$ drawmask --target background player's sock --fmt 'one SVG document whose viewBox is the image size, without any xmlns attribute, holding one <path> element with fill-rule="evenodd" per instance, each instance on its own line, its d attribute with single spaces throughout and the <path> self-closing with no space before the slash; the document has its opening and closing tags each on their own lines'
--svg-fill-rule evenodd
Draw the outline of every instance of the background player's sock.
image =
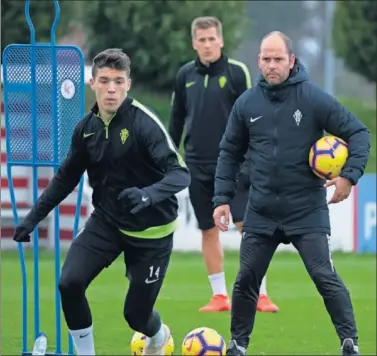
<svg viewBox="0 0 377 356">
<path fill-rule="evenodd" d="M 266 276 L 264 276 L 264 279 L 263 277 L 262 282 L 260 287 L 260 291 L 259 295 L 263 295 L 267 296 L 267 289 L 266 280 Z"/>
<path fill-rule="evenodd" d="M 215 274 L 209 275 L 209 278 L 213 293 L 215 295 L 221 294 L 222 295 L 227 295 L 227 292 L 225 280 L 225 274 L 224 272 L 220 272 Z"/>
<path fill-rule="evenodd" d="M 77 355 L 85 355 L 90 356 L 95 355 L 94 343 L 93 330 L 93 326 L 84 329 L 76 330 L 69 330 L 70 333 L 73 339 L 73 342 L 75 346 L 77 353 Z"/>
<path fill-rule="evenodd" d="M 152 337 L 147 337 L 146 343 L 146 347 L 147 346 L 151 348 L 159 348 L 164 343 L 165 339 L 165 330 L 162 323 L 161 324 L 159 331 Z"/>
</svg>

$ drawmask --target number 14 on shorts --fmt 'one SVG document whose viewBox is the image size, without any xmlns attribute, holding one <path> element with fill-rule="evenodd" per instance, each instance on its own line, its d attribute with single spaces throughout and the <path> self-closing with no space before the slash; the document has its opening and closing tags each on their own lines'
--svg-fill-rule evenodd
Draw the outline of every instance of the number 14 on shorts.
<svg viewBox="0 0 377 356">
<path fill-rule="evenodd" d="M 145 279 L 145 283 L 147 284 L 151 284 L 156 282 L 159 280 L 160 268 L 161 267 L 150 266 L 149 269 L 149 276 Z"/>
</svg>

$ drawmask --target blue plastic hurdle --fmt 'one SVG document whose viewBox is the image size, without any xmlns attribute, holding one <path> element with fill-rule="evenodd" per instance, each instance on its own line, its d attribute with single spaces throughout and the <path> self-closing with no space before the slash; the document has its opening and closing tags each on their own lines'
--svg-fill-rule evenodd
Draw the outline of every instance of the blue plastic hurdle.
<svg viewBox="0 0 377 356">
<path fill-rule="evenodd" d="M 49 167 L 56 171 L 68 152 L 74 127 L 84 115 L 84 55 L 78 47 L 56 45 L 56 30 L 60 16 L 59 0 L 53 0 L 55 9 L 55 18 L 51 28 L 49 43 L 35 43 L 35 29 L 30 16 L 30 0 L 25 1 L 25 15 L 30 31 L 30 44 L 11 44 L 3 50 L 4 94 L 4 105 L 7 159 L 7 169 L 14 224 L 18 226 L 19 220 L 12 176 L 12 167 L 17 166 L 32 167 L 32 183 L 33 203 L 38 199 L 38 167 Z M 55 300 L 55 312 L 56 344 L 55 352 L 46 355 L 62 355 L 60 294 L 57 287 L 60 275 L 60 248 L 59 207 L 54 210 Z M 32 355 L 28 345 L 28 285 L 25 258 L 22 244 L 18 243 L 22 277 L 22 355 Z M 34 303 L 34 340 L 40 333 L 39 260 L 38 228 L 33 231 Z M 83 178 L 79 185 L 73 233 L 73 239 L 78 231 L 83 185 Z M 69 337 L 68 354 L 73 354 L 73 340 Z"/>
</svg>

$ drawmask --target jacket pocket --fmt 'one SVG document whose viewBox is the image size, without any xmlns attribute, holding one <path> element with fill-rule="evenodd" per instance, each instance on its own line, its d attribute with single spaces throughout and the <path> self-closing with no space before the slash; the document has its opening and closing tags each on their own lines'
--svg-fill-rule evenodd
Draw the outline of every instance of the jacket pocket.
<svg viewBox="0 0 377 356">
<path fill-rule="evenodd" d="M 250 202 L 249 204 L 250 208 L 260 214 L 265 215 L 273 213 L 274 205 L 274 197 L 270 194 L 263 193 L 260 191 L 256 190 L 253 188 L 251 188 L 250 198 Z"/>
</svg>

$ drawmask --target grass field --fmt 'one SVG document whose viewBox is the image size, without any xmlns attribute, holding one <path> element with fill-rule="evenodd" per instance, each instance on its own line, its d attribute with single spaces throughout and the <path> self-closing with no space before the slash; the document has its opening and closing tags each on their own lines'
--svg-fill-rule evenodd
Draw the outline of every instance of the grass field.
<svg viewBox="0 0 377 356">
<path fill-rule="evenodd" d="M 258 314 L 250 348 L 248 354 L 279 355 L 287 354 L 306 355 L 339 355 L 339 342 L 321 299 L 303 267 L 297 254 L 289 253 L 277 253 L 274 258 L 268 276 L 268 289 L 271 296 L 281 309 L 277 314 Z M 229 335 L 229 313 L 206 314 L 198 312 L 198 308 L 208 301 L 210 290 L 200 254 L 190 254 L 175 253 L 164 286 L 156 307 L 161 313 L 165 322 L 171 327 L 176 345 L 175 355 L 180 355 L 180 345 L 186 333 L 195 327 L 206 326 L 214 328 L 220 332 L 228 343 Z M 132 334 L 122 316 L 123 302 L 127 287 L 122 260 L 120 257 L 110 268 L 105 270 L 90 287 L 87 294 L 91 304 L 95 326 L 96 355 L 129 355 L 129 344 Z M 334 263 L 348 286 L 353 299 L 359 330 L 361 351 L 363 355 L 371 354 L 376 355 L 376 255 L 334 254 Z M 17 252 L 3 252 L 1 256 L 2 282 L 1 289 L 2 355 L 20 354 L 21 346 L 21 275 Z M 53 257 L 50 252 L 42 252 L 40 262 L 40 282 L 42 330 L 47 332 L 49 339 L 49 350 L 53 351 L 55 340 L 54 292 L 53 287 L 54 276 Z M 226 256 L 226 271 L 229 289 L 235 276 L 238 264 L 237 254 L 228 252 Z M 28 278 L 32 282 L 32 256 L 27 252 Z M 29 323 L 29 349 L 33 342 L 33 324 L 30 316 Z M 31 286 L 29 292 L 29 305 L 31 314 L 33 309 L 33 295 Z M 64 323 L 63 341 L 64 351 L 67 351 L 67 335 Z"/>
</svg>

